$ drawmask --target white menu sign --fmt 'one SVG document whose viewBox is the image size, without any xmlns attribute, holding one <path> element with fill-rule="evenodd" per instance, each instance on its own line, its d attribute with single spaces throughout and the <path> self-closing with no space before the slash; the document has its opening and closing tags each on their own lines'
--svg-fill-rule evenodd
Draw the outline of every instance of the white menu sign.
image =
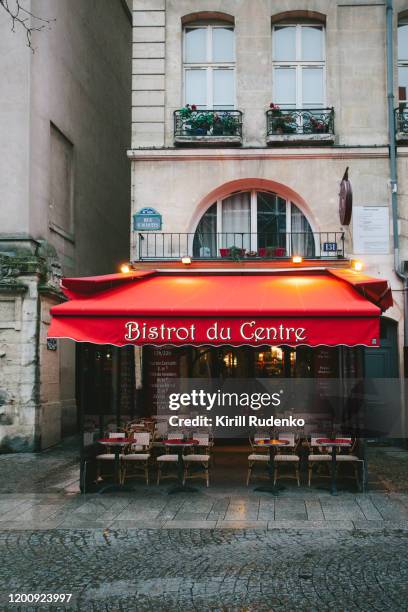
<svg viewBox="0 0 408 612">
<path fill-rule="evenodd" d="M 359 206 L 353 208 L 353 251 L 357 254 L 389 254 L 389 209 L 385 206 Z"/>
</svg>

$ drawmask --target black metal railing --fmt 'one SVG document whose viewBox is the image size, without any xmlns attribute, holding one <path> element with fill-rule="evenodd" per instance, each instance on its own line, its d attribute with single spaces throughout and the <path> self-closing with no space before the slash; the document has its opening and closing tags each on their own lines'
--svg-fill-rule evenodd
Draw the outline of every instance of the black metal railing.
<svg viewBox="0 0 408 612">
<path fill-rule="evenodd" d="M 204 137 L 211 137 L 218 141 L 222 137 L 229 138 L 233 137 L 242 138 L 242 112 L 238 110 L 192 110 L 190 106 L 174 112 L 174 135 L 176 139 L 180 137 L 190 139 L 197 139 Z"/>
<path fill-rule="evenodd" d="M 405 104 L 401 104 L 400 107 L 395 109 L 395 124 L 396 132 L 401 134 L 408 134 L 408 108 L 405 107 Z"/>
<path fill-rule="evenodd" d="M 138 234 L 138 256 L 140 260 L 160 259 L 164 260 L 188 257 L 199 260 L 229 259 L 234 260 L 252 259 L 256 260 L 281 259 L 290 258 L 296 255 L 310 259 L 333 258 L 344 258 L 344 232 L 322 232 L 314 233 L 310 232 L 249 233 L 243 232 L 206 233 L 199 232 L 193 233 L 160 233 L 146 232 Z"/>
<path fill-rule="evenodd" d="M 314 109 L 286 109 L 278 107 L 269 109 L 266 113 L 267 121 L 267 135 L 271 136 L 284 134 L 291 135 L 310 135 L 329 134 L 334 135 L 334 108 Z"/>
</svg>

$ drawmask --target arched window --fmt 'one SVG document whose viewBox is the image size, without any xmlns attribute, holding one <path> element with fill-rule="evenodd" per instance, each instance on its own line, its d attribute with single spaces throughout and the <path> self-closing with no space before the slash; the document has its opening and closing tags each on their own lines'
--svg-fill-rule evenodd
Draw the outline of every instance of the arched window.
<svg viewBox="0 0 408 612">
<path fill-rule="evenodd" d="M 235 59 L 234 26 L 230 22 L 217 21 L 213 23 L 194 22 L 185 24 L 183 40 L 184 92 L 184 104 L 195 105 L 198 109 L 233 110 L 235 105 Z"/>
<path fill-rule="evenodd" d="M 272 96 L 273 102 L 284 108 L 291 109 L 317 109 L 325 107 L 325 52 L 324 25 L 316 21 L 295 22 L 287 18 L 279 23 L 273 23 L 272 29 L 273 45 L 273 89 Z"/>
<path fill-rule="evenodd" d="M 219 256 L 221 249 L 229 249 L 233 247 L 256 253 L 264 257 L 286 257 L 297 254 L 306 257 L 315 257 L 315 245 L 313 233 L 309 222 L 297 205 L 290 201 L 283 198 L 276 193 L 252 190 L 236 193 L 222 200 L 215 202 L 203 215 L 197 226 L 194 238 L 193 257 L 206 257 L 213 258 Z"/>
</svg>

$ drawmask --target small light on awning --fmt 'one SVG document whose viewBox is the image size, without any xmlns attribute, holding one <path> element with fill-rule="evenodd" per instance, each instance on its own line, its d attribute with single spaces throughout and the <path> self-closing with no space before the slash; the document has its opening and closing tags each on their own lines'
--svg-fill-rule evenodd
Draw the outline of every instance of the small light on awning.
<svg viewBox="0 0 408 612">
<path fill-rule="evenodd" d="M 181 260 L 184 265 L 190 265 L 191 263 L 191 258 L 187 256 L 184 257 L 183 256 Z"/>
<path fill-rule="evenodd" d="M 122 264 L 120 267 L 120 271 L 124 274 L 126 274 L 130 272 L 131 270 L 130 266 L 127 264 Z"/>
<path fill-rule="evenodd" d="M 297 255 L 296 255 L 292 257 L 292 262 L 295 263 L 302 263 L 303 259 L 301 256 Z"/>
<path fill-rule="evenodd" d="M 363 262 L 359 260 L 353 260 L 351 264 L 353 269 L 354 270 L 359 272 L 362 271 L 362 270 L 364 266 Z"/>
</svg>

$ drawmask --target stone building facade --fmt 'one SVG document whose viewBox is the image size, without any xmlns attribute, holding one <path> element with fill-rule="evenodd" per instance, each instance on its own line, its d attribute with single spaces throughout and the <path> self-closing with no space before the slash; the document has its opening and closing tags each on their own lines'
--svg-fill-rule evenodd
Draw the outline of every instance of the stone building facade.
<svg viewBox="0 0 408 612">
<path fill-rule="evenodd" d="M 34 52 L 27 47 L 25 34 L 17 25 L 13 34 L 9 16 L 0 9 L 0 150 L 2 161 L 0 165 L 0 452 L 41 450 L 55 444 L 62 436 L 77 430 L 77 413 L 75 395 L 75 345 L 69 341 L 53 342 L 46 339 L 50 307 L 63 299 L 58 287 L 61 276 L 86 275 L 109 273 L 127 258 L 129 239 L 129 165 L 125 152 L 128 147 L 130 119 L 131 10 L 123 0 L 60 0 L 28 0 L 24 5 L 30 13 L 50 19 L 50 26 L 33 35 Z"/>
<path fill-rule="evenodd" d="M 231 247 L 226 237 L 223 244 L 202 243 L 197 248 L 197 234 L 206 230 L 220 234 L 258 233 L 258 238 L 247 237 L 246 250 L 256 253 L 264 217 L 260 213 L 259 193 L 286 202 L 286 235 L 299 226 L 314 235 L 313 259 L 324 259 L 323 265 L 331 265 L 327 242 L 338 248 L 344 234 L 344 259 L 361 259 L 367 274 L 389 279 L 395 302 L 384 321 L 384 346 L 390 341 L 398 375 L 403 369 L 404 297 L 402 280 L 395 272 L 392 227 L 386 64 L 386 7 L 384 2 L 347 0 L 133 0 L 132 146 L 128 154 L 132 164 L 132 215 L 147 207 L 163 215 L 161 231 L 131 232 L 131 260 L 141 265 L 156 265 L 159 259 L 180 260 L 181 256 L 220 258 L 219 246 Z M 408 260 L 407 150 L 402 136 L 398 144 L 398 186 L 400 261 Z M 397 44 L 399 27 L 404 25 L 408 2 L 396 0 L 394 4 L 394 85 L 395 107 L 401 97 L 402 72 L 398 69 L 405 40 Z M 353 214 L 351 224 L 342 226 L 339 217 L 339 185 L 347 166 L 353 190 Z M 194 119 L 199 114 L 215 109 L 221 119 L 228 112 L 243 122 L 235 131 L 220 135 L 209 118 L 203 130 Z M 392 375 L 385 365 L 389 357 L 383 355 L 381 375 Z M 296 226 L 293 210 L 303 221 Z M 285 255 L 294 255 L 285 243 Z M 177 247 L 181 232 L 183 247 Z M 238 214 L 232 220 L 233 207 Z"/>
</svg>

